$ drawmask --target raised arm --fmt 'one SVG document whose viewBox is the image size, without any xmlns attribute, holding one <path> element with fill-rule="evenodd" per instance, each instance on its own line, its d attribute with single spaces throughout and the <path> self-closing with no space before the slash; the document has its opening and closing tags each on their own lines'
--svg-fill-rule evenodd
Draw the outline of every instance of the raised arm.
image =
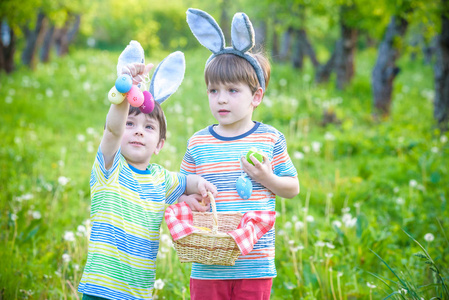
<svg viewBox="0 0 449 300">
<path fill-rule="evenodd" d="M 111 104 L 109 111 L 107 115 L 104 133 L 101 141 L 100 148 L 105 160 L 105 166 L 108 170 L 112 166 L 113 160 L 116 153 L 120 146 L 121 140 L 125 129 L 129 108 L 129 102 L 125 100 L 119 104 Z M 129 74 L 133 79 L 133 84 L 138 84 L 142 79 L 144 75 L 148 74 L 153 65 L 151 64 L 146 66 L 143 64 L 135 63 L 133 64 L 129 64 L 123 68 L 123 73 Z"/>
</svg>

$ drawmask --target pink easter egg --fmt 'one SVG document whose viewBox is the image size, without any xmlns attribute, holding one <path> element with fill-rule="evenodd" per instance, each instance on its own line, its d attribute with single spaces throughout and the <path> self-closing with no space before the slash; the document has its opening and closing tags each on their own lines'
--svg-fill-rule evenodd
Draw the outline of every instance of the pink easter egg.
<svg viewBox="0 0 449 300">
<path fill-rule="evenodd" d="M 138 107 L 139 107 L 143 104 L 144 100 L 144 97 L 142 91 L 135 85 L 133 85 L 130 90 L 127 94 L 127 99 L 131 106 Z"/>
<path fill-rule="evenodd" d="M 142 105 L 139 108 L 142 113 L 148 114 L 152 112 L 154 108 L 155 104 L 154 103 L 154 99 L 150 92 L 146 91 L 143 91 L 144 101 Z"/>
</svg>

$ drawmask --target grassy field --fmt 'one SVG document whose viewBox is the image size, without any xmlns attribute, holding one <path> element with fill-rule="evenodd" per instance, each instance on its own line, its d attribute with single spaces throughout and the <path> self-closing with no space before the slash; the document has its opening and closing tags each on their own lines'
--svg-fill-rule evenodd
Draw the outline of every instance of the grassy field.
<svg viewBox="0 0 449 300">
<path fill-rule="evenodd" d="M 299 172 L 301 194 L 293 199 L 277 199 L 276 262 L 278 276 L 274 281 L 272 299 L 382 299 L 390 295 L 390 299 L 449 299 L 449 214 L 447 206 L 449 195 L 449 150 L 448 135 L 442 135 L 435 129 L 432 117 L 433 75 L 431 66 L 404 57 L 399 63 L 402 70 L 395 82 L 392 116 L 388 119 L 374 122 L 371 115 L 370 75 L 375 57 L 375 50 L 367 50 L 357 56 L 356 78 L 345 92 L 335 90 L 333 83 L 320 86 L 314 84 L 312 70 L 296 71 L 287 66 L 273 65 L 272 79 L 262 106 L 256 109 L 254 118 L 274 126 L 285 134 L 290 154 Z M 80 50 L 67 57 L 55 60 L 45 65 L 39 64 L 34 72 L 22 69 L 8 76 L 0 73 L 0 135 L 2 139 L 0 151 L 0 299 L 77 299 L 81 296 L 76 291 L 87 255 L 90 207 L 89 188 L 90 171 L 101 136 L 108 107 L 107 93 L 115 80 L 115 64 L 119 53 L 91 50 Z M 187 69 L 184 81 L 178 92 L 163 104 L 168 122 L 168 139 L 163 150 L 153 161 L 175 171 L 179 169 L 188 137 L 214 121 L 209 112 L 202 74 L 207 51 L 199 50 L 186 53 Z M 156 277 L 165 284 L 156 293 L 157 299 L 189 299 L 189 264 L 179 264 L 164 223 Z M 336 114 L 337 122 L 323 126 L 322 119 L 324 109 Z M 166 55 L 155 54 L 146 61 L 158 62 Z"/>
</svg>

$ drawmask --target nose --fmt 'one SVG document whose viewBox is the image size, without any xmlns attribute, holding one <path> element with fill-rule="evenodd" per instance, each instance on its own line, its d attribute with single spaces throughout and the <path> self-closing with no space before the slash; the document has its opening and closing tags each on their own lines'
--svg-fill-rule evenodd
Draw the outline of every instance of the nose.
<svg viewBox="0 0 449 300">
<path fill-rule="evenodd" d="M 227 98 L 225 94 L 223 93 L 218 93 L 217 98 L 218 103 L 221 104 L 226 104 L 227 102 Z"/>
<path fill-rule="evenodd" d="M 143 130 L 141 126 L 136 126 L 135 128 L 134 135 L 137 136 L 143 136 Z"/>
</svg>

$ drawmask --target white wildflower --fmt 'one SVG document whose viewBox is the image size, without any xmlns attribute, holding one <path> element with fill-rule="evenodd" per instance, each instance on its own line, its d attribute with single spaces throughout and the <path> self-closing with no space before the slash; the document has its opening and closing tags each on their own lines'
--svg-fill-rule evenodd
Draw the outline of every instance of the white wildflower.
<svg viewBox="0 0 449 300">
<path fill-rule="evenodd" d="M 409 181 L 409 186 L 412 187 L 416 187 L 418 184 L 416 180 L 413 179 Z"/>
<path fill-rule="evenodd" d="M 62 255 L 63 262 L 66 263 L 70 262 L 71 258 L 69 254 L 65 253 Z"/>
<path fill-rule="evenodd" d="M 431 150 L 432 153 L 438 153 L 439 152 L 439 148 L 437 147 L 432 147 Z"/>
<path fill-rule="evenodd" d="M 402 205 L 406 202 L 405 201 L 403 198 L 399 197 L 396 199 L 396 202 L 398 205 Z"/>
<path fill-rule="evenodd" d="M 445 143 L 448 141 L 448 137 L 444 135 L 443 134 L 440 138 L 440 142 L 444 144 Z"/>
<path fill-rule="evenodd" d="M 310 146 L 303 146 L 303 149 L 304 153 L 309 153 L 310 151 Z"/>
<path fill-rule="evenodd" d="M 335 247 L 336 246 L 331 243 L 327 242 L 326 241 L 326 246 L 330 249 L 334 249 Z"/>
<path fill-rule="evenodd" d="M 85 137 L 83 134 L 78 134 L 77 136 L 77 140 L 80 142 L 84 142 L 86 138 Z"/>
<path fill-rule="evenodd" d="M 334 141 L 336 139 L 334 135 L 332 133 L 328 132 L 326 132 L 324 136 L 324 139 L 328 141 Z"/>
<path fill-rule="evenodd" d="M 296 221 L 294 227 L 295 225 L 295 230 L 298 230 L 296 231 L 303 229 L 304 227 L 304 223 L 301 221 Z"/>
<path fill-rule="evenodd" d="M 342 213 L 346 214 L 349 213 L 350 209 L 350 207 L 346 207 L 341 209 Z"/>
<path fill-rule="evenodd" d="M 315 244 L 316 247 L 324 247 L 325 245 L 326 244 L 322 241 L 317 241 Z"/>
<path fill-rule="evenodd" d="M 309 222 L 314 222 L 314 217 L 312 215 L 308 215 L 306 218 L 306 221 Z"/>
<path fill-rule="evenodd" d="M 89 126 L 86 130 L 86 133 L 89 135 L 94 135 L 96 132 L 94 128 L 90 127 Z"/>
<path fill-rule="evenodd" d="M 332 223 L 332 225 L 338 228 L 339 228 L 343 225 L 342 224 L 340 221 L 336 220 L 335 219 Z"/>
<path fill-rule="evenodd" d="M 304 159 L 304 155 L 303 153 L 299 151 L 295 151 L 293 155 L 295 159 L 301 160 Z"/>
<path fill-rule="evenodd" d="M 42 217 L 40 212 L 38 211 L 33 211 L 32 214 L 33 219 L 41 219 L 41 217 Z"/>
<path fill-rule="evenodd" d="M 86 236 L 87 231 L 85 226 L 83 225 L 78 225 L 77 228 L 77 235 L 80 236 Z"/>
<path fill-rule="evenodd" d="M 162 290 L 165 284 L 162 279 L 157 279 L 154 283 L 154 288 L 157 290 Z"/>
<path fill-rule="evenodd" d="M 432 242 L 434 239 L 434 235 L 431 233 L 426 233 L 424 237 L 425 241 L 430 242 Z"/>
<path fill-rule="evenodd" d="M 322 145 L 320 142 L 315 141 L 311 143 L 312 150 L 316 153 L 319 153 Z"/>
<path fill-rule="evenodd" d="M 283 87 L 287 85 L 287 80 L 285 78 L 281 78 L 279 81 L 279 85 Z"/>
<path fill-rule="evenodd" d="M 377 288 L 375 287 L 377 286 L 369 282 L 367 282 L 367 286 L 371 289 Z"/>
<path fill-rule="evenodd" d="M 330 258 L 334 255 L 330 253 L 329 253 L 325 253 L 325 257 L 328 258 Z"/>
<path fill-rule="evenodd" d="M 399 187 L 396 187 L 393 189 L 394 193 L 398 193 L 400 191 Z"/>
<path fill-rule="evenodd" d="M 18 216 L 17 215 L 13 213 L 13 215 L 12 213 L 10 217 L 12 221 L 16 221 L 18 218 Z"/>
<path fill-rule="evenodd" d="M 288 222 L 285 222 L 284 227 L 286 229 L 291 229 L 292 227 L 292 223 L 290 221 L 286 221 Z"/>
<path fill-rule="evenodd" d="M 75 236 L 73 232 L 71 231 L 65 231 L 64 236 L 65 237 L 63 237 L 65 241 L 71 242 L 75 241 Z"/>
<path fill-rule="evenodd" d="M 70 180 L 70 179 L 64 176 L 60 176 L 58 179 L 58 183 L 62 186 L 65 186 Z"/>
</svg>

